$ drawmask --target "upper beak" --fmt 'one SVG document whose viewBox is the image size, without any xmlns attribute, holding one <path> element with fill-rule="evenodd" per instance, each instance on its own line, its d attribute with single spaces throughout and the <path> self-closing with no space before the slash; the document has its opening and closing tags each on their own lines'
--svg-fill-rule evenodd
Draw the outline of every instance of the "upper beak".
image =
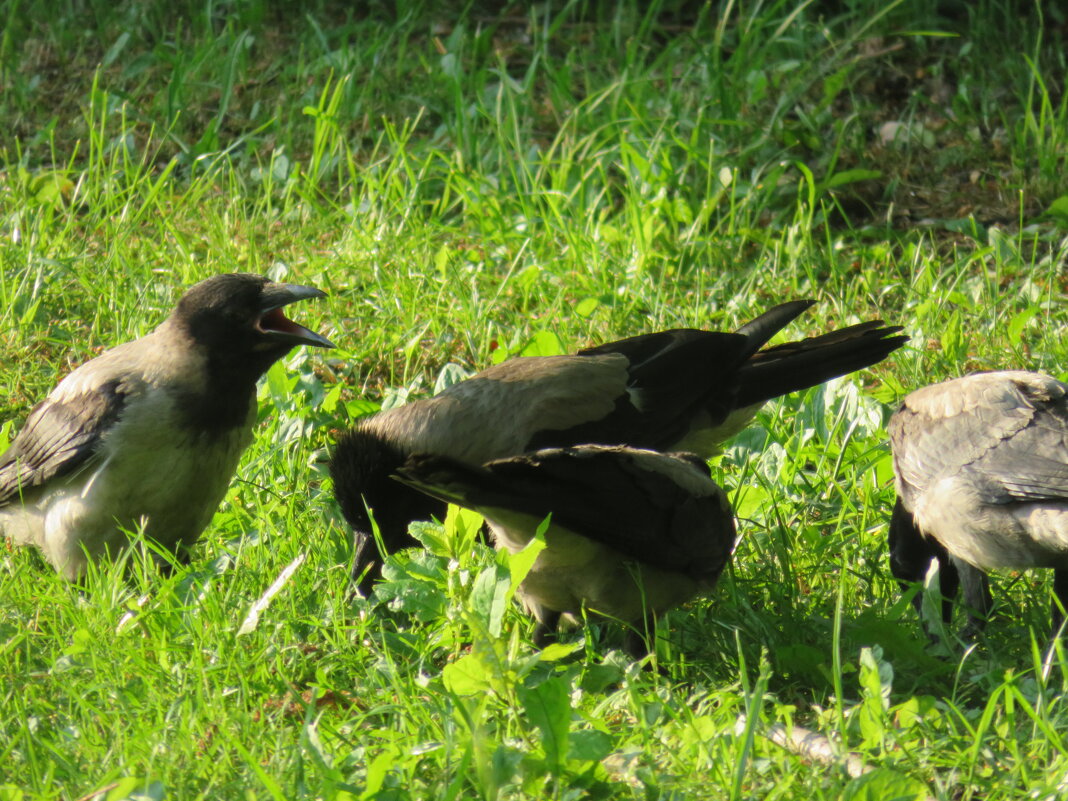
<svg viewBox="0 0 1068 801">
<path fill-rule="evenodd" d="M 301 344 L 331 348 L 335 347 L 333 343 L 325 337 L 288 319 L 280 309 L 299 300 L 325 297 L 326 293 L 313 287 L 272 282 L 265 285 L 262 291 L 261 316 L 258 324 L 260 331 L 274 340 L 289 343 L 294 345 Z"/>
</svg>

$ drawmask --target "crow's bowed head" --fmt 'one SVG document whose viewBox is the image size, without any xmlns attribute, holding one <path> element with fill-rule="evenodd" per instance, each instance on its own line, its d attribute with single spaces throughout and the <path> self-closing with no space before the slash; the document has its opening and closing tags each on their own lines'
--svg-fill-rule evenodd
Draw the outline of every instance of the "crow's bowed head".
<svg viewBox="0 0 1068 801">
<path fill-rule="evenodd" d="M 888 428 L 892 446 L 897 497 L 889 529 L 891 569 L 901 582 L 923 581 L 932 558 L 940 563 L 941 590 L 946 598 L 942 619 L 950 621 L 953 597 L 962 583 L 966 601 L 976 615 L 969 623 L 969 631 L 982 626 L 991 604 L 985 573 L 995 569 L 1052 568 L 1054 572 L 1052 617 L 1055 632 L 1063 621 L 1062 608 L 1068 605 L 1068 384 L 1033 371 L 998 371 L 970 375 L 921 388 L 908 395 L 891 419 Z"/>
</svg>

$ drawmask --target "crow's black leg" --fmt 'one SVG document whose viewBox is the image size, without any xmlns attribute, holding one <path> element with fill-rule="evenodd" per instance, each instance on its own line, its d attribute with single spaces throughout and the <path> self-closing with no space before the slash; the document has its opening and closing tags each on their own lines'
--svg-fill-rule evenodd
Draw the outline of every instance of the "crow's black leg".
<svg viewBox="0 0 1068 801">
<path fill-rule="evenodd" d="M 993 605 L 993 600 L 989 588 L 989 580 L 986 574 L 979 569 L 964 562 L 957 561 L 956 566 L 963 592 L 964 603 L 968 608 L 968 622 L 962 634 L 965 639 L 969 639 L 983 630 L 989 619 Z"/>
</svg>

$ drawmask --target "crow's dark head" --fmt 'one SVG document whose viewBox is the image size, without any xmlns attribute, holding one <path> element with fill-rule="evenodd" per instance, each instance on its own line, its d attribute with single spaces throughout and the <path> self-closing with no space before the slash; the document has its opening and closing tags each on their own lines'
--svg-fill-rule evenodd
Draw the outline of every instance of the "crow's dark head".
<svg viewBox="0 0 1068 801">
<path fill-rule="evenodd" d="M 271 366 L 295 346 L 303 344 L 321 347 L 334 347 L 328 339 L 288 319 L 282 312 L 283 307 L 299 300 L 326 296 L 324 292 L 311 287 L 273 282 L 261 276 L 250 274 L 222 274 L 207 279 L 193 286 L 182 296 L 167 322 L 159 329 L 170 337 L 166 342 L 168 347 L 191 347 L 196 356 L 187 361 L 191 369 L 204 371 L 191 375 L 181 407 L 192 429 L 206 432 L 219 431 L 246 424 L 257 381 Z"/>
<path fill-rule="evenodd" d="M 328 339 L 288 319 L 282 311 L 283 307 L 300 300 L 322 297 L 326 294 L 312 287 L 272 282 L 264 277 L 252 274 L 221 274 L 207 279 L 191 287 L 179 301 L 171 317 L 198 346 L 205 348 L 214 360 L 229 365 L 242 367 L 259 375 L 294 346 L 303 344 L 321 347 L 334 347 Z"/>
<path fill-rule="evenodd" d="M 370 567 L 359 586 L 364 595 L 368 595 L 374 582 L 380 575 L 380 558 L 373 537 L 370 509 L 387 552 L 419 545 L 408 533 L 408 525 L 415 520 L 429 520 L 433 515 L 444 520 L 446 504 L 400 483 L 393 478 L 395 471 L 403 465 L 407 454 L 375 433 L 363 430 L 358 426 L 339 436 L 330 464 L 335 496 L 343 514 L 353 530 L 358 552 L 354 574 L 359 577 Z"/>
</svg>

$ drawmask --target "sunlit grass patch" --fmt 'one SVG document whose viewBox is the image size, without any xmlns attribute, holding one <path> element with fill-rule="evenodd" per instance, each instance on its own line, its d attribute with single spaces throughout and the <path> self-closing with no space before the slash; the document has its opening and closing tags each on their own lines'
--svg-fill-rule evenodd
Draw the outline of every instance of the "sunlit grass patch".
<svg viewBox="0 0 1068 801">
<path fill-rule="evenodd" d="M 217 271 L 251 271 L 322 287 L 331 297 L 302 311 L 300 320 L 339 344 L 334 352 L 295 351 L 262 382 L 257 437 L 191 562 L 168 575 L 139 549 L 99 569 L 81 589 L 62 582 L 32 552 L 0 550 L 0 798 L 868 798 L 1054 798 L 1064 794 L 1064 649 L 1047 650 L 1048 580 L 1029 573 L 999 576 L 993 590 L 1002 613 L 974 649 L 952 641 L 930 646 L 886 567 L 885 530 L 893 492 L 883 425 L 893 404 L 913 387 L 977 369 L 1030 368 L 1066 379 L 1064 12 L 1054 4 L 978 3 L 937 13 L 927 3 L 789 3 L 538 5 L 533 11 L 414 3 L 362 10 L 340 4 L 46 3 L 10 2 L 0 42 L 0 405 L 5 440 L 62 375 L 103 348 L 141 335 L 163 320 L 184 286 Z M 784 332 L 790 339 L 877 317 L 904 325 L 912 342 L 873 369 L 770 404 L 712 466 L 736 507 L 740 540 L 733 564 L 710 596 L 666 616 L 654 672 L 622 657 L 608 625 L 572 633 L 546 654 L 530 644 L 531 623 L 508 598 L 510 568 L 480 543 L 403 553 L 378 598 L 353 596 L 351 539 L 334 504 L 324 463 L 335 431 L 376 408 L 414 398 L 507 356 L 553 353 L 668 326 L 730 329 L 779 302 L 805 296 L 818 303 Z M 845 764 L 799 757 L 765 737 L 796 722 L 877 770 L 854 779 Z"/>
</svg>

